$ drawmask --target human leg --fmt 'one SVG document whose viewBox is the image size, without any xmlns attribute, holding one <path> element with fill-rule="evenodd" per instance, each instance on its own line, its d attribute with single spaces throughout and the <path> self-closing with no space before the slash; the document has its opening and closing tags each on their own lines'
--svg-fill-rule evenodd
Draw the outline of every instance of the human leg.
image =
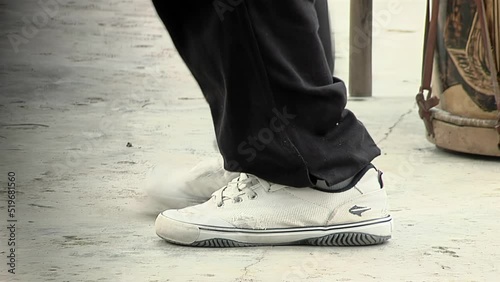
<svg viewBox="0 0 500 282">
<path fill-rule="evenodd" d="M 371 162 L 380 152 L 364 127 L 351 112 L 345 109 L 346 91 L 343 82 L 336 78 L 332 78 L 323 45 L 318 34 L 319 25 L 314 1 L 278 1 L 255 0 L 251 1 L 198 1 L 178 4 L 181 1 L 154 1 L 158 11 L 181 55 L 197 80 L 210 106 L 220 150 L 225 160 L 226 169 L 233 171 L 247 172 L 277 183 L 299 187 L 315 185 L 315 179 L 323 179 L 330 184 L 341 182 L 353 176 Z M 213 3 L 240 3 L 233 7 L 217 6 Z"/>
<path fill-rule="evenodd" d="M 342 81 L 332 77 L 324 45 L 320 38 L 318 17 L 315 2 L 302 0 L 209 1 L 182 3 L 158 0 L 154 2 L 181 55 L 197 80 L 210 106 L 220 149 L 229 170 L 245 172 L 218 191 L 204 204 L 177 210 L 168 210 L 159 215 L 156 222 L 157 234 L 169 242 L 194 246 L 242 246 L 296 244 L 327 245 L 366 245 L 382 243 L 390 238 L 392 226 L 391 219 L 387 212 L 386 194 L 380 172 L 369 164 L 380 152 L 364 127 L 351 112 L 345 109 L 346 91 Z M 316 188 L 295 188 L 314 186 L 318 180 L 325 181 L 328 191 L 329 185 L 349 182 L 339 190 L 324 192 Z"/>
</svg>

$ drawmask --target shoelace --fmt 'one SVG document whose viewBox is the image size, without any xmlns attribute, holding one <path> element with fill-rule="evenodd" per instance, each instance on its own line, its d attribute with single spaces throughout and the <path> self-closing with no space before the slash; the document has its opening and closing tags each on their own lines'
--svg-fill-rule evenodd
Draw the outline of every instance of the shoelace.
<svg viewBox="0 0 500 282">
<path fill-rule="evenodd" d="M 255 176 L 244 173 L 241 173 L 240 176 L 228 183 L 228 185 L 212 194 L 216 198 L 217 206 L 220 207 L 224 204 L 224 201 L 228 200 L 232 200 L 239 203 L 242 199 L 241 197 L 247 195 L 249 199 L 254 199 L 258 196 L 254 189 L 260 186 L 264 188 L 264 191 L 269 192 L 272 186 L 282 186 L 280 185 L 272 184 L 262 179 Z"/>
</svg>

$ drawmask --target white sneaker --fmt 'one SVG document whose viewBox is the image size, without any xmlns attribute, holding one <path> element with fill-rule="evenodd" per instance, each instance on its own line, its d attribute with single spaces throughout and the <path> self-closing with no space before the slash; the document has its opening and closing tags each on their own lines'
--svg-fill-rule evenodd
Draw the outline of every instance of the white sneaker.
<svg viewBox="0 0 500 282">
<path fill-rule="evenodd" d="M 147 175 L 146 192 L 151 200 L 149 209 L 160 207 L 156 214 L 161 210 L 186 207 L 203 203 L 210 199 L 211 195 L 217 190 L 239 175 L 239 173 L 228 172 L 223 168 L 222 159 L 218 158 L 204 161 L 201 162 L 191 169 L 182 169 L 171 164 L 166 164 L 158 165 L 152 168 Z"/>
<path fill-rule="evenodd" d="M 297 244 L 331 246 L 351 246 L 380 244 L 391 238 L 392 226 L 392 218 L 388 214 L 386 193 L 382 183 L 381 174 L 374 167 L 358 175 L 360 179 L 354 187 L 344 192 L 334 193 L 323 192 L 310 188 L 295 188 L 271 183 L 252 175 L 242 174 L 223 188 L 215 192 L 210 200 L 202 204 L 178 210 L 166 210 L 156 218 L 156 231 L 159 236 L 169 242 L 177 244 L 204 247 L 232 247 L 266 245 L 288 245 Z"/>
</svg>

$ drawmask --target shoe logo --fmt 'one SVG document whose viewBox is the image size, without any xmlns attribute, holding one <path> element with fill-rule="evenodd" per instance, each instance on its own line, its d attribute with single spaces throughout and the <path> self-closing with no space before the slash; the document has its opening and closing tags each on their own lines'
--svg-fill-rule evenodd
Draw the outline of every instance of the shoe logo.
<svg viewBox="0 0 500 282">
<path fill-rule="evenodd" d="M 360 207 L 356 205 L 349 209 L 350 214 L 357 215 L 361 217 L 363 213 L 368 211 L 372 209 L 368 207 Z"/>
</svg>

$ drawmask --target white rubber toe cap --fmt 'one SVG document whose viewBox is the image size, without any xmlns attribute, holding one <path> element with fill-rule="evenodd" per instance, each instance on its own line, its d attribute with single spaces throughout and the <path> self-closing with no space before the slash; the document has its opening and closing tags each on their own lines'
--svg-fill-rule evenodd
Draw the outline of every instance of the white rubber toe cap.
<svg viewBox="0 0 500 282">
<path fill-rule="evenodd" d="M 161 213 L 163 216 L 173 220 L 185 223 L 194 225 L 209 226 L 213 226 L 222 227 L 233 228 L 235 227 L 223 219 L 213 216 L 209 216 L 210 213 L 199 210 L 195 207 L 190 207 L 185 209 L 177 210 L 168 210 Z"/>
<path fill-rule="evenodd" d="M 156 232 L 158 236 L 164 239 L 175 243 L 187 245 L 194 243 L 198 239 L 200 232 L 198 227 L 194 225 L 187 224 L 174 220 L 163 215 L 163 213 L 158 215 L 155 224 Z"/>
<path fill-rule="evenodd" d="M 200 229 L 204 226 L 212 226 L 234 228 L 234 226 L 221 219 L 204 215 L 197 213 L 190 212 L 190 208 L 186 209 L 180 210 L 167 210 L 158 215 L 155 225 L 157 235 L 164 239 L 181 244 L 186 244 L 188 245 L 194 243 L 198 238 L 200 234 Z"/>
</svg>

